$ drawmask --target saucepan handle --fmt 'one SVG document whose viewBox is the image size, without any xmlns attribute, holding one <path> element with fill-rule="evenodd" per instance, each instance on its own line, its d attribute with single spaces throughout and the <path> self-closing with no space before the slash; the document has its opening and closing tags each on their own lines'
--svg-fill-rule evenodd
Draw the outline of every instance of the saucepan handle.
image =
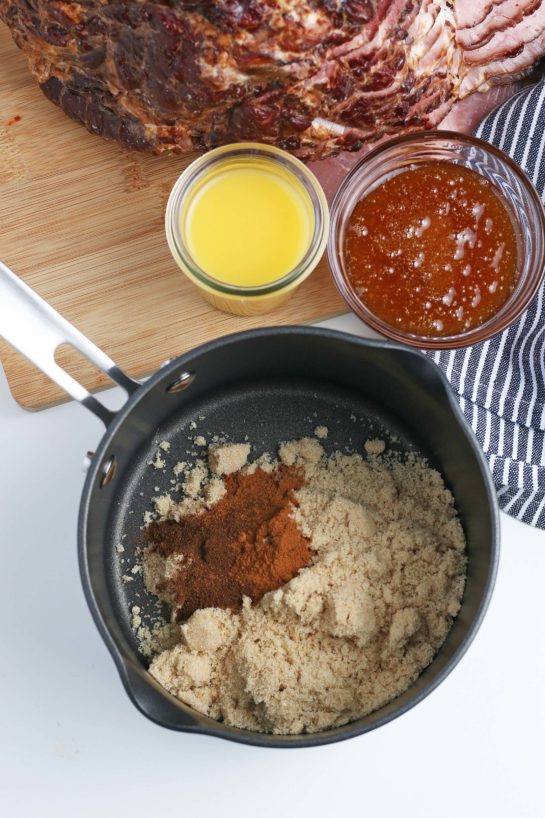
<svg viewBox="0 0 545 818">
<path fill-rule="evenodd" d="M 55 361 L 55 351 L 59 345 L 66 343 L 71 345 L 114 382 L 119 385 L 130 395 L 139 387 L 139 383 L 129 377 L 103 352 L 50 306 L 4 264 L 0 261 L 0 336 L 21 353 L 74 399 L 76 399 L 108 425 L 115 415 Z"/>
</svg>

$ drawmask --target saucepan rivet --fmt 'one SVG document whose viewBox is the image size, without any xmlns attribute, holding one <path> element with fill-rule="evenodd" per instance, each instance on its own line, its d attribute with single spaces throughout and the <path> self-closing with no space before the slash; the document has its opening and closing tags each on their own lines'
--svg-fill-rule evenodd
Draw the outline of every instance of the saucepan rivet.
<svg viewBox="0 0 545 818">
<path fill-rule="evenodd" d="M 93 456 L 94 458 L 95 452 L 91 451 L 88 451 L 85 456 L 83 461 L 82 468 L 83 472 L 86 473 L 91 465 L 92 460 Z"/>
<path fill-rule="evenodd" d="M 193 381 L 195 377 L 195 373 L 184 372 L 165 390 L 169 393 L 175 393 L 183 390 L 187 388 Z"/>
<path fill-rule="evenodd" d="M 115 456 L 112 455 L 106 462 L 103 467 L 102 472 L 102 476 L 100 482 L 100 488 L 104 487 L 110 483 L 115 474 L 116 468 Z"/>
</svg>

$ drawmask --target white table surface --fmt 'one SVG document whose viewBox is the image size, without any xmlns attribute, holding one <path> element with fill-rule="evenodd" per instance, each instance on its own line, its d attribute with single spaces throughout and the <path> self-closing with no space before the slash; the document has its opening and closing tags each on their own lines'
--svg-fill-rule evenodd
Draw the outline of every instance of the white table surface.
<svg viewBox="0 0 545 818">
<path fill-rule="evenodd" d="M 90 617 L 79 581 L 76 550 L 76 517 L 84 476 L 81 469 L 83 454 L 96 445 L 102 433 L 100 422 L 73 402 L 32 415 L 21 410 L 14 402 L 0 372 L 0 522 L 1 526 L 0 617 L 4 648 L 0 668 L 0 813 L 7 817 L 92 816 L 141 818 L 257 816 L 380 816 L 411 818 L 543 818 L 545 809 L 545 534 L 501 514 L 502 548 L 497 583 L 488 614 L 467 655 L 437 690 L 404 716 L 371 733 L 336 745 L 300 750 L 270 750 L 239 745 L 208 737 L 170 732 L 147 721 L 128 700 L 111 659 Z M 326 323 L 334 327 L 365 335 L 355 318 L 346 316 Z M 119 400 L 114 389 L 106 400 Z"/>
</svg>

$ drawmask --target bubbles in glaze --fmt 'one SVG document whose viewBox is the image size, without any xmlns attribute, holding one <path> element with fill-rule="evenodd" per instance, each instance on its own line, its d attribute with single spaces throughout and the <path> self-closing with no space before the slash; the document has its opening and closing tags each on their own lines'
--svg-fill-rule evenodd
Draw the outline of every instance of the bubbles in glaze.
<svg viewBox="0 0 545 818">
<path fill-rule="evenodd" d="M 500 310 L 514 288 L 518 269 L 518 252 L 516 232 L 506 206 L 490 182 L 472 170 L 446 162 L 430 162 L 409 169 L 386 180 L 357 204 L 349 220 L 345 246 L 349 282 L 359 299 L 378 317 L 390 325 L 417 335 L 444 336 L 455 335 L 482 324 Z"/>
</svg>

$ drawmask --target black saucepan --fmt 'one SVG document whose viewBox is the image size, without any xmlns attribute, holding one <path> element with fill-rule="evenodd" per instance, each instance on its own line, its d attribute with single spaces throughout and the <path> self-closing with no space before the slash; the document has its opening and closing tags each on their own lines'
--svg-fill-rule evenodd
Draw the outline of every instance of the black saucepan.
<svg viewBox="0 0 545 818">
<path fill-rule="evenodd" d="M 95 622 L 114 659 L 128 695 L 141 712 L 159 724 L 175 730 L 202 733 L 251 744 L 275 747 L 293 747 L 325 744 L 358 735 L 386 723 L 419 702 L 444 679 L 465 652 L 484 616 L 493 586 L 497 564 L 499 532 L 497 502 L 485 460 L 440 370 L 420 353 L 383 341 L 372 341 L 313 327 L 276 327 L 240 333 L 215 340 L 169 362 L 141 385 L 126 376 L 113 362 L 52 309 L 10 271 L 0 263 L 0 334 L 72 395 L 103 420 L 107 429 L 95 454 L 90 459 L 79 515 L 79 558 L 83 588 Z M 468 576 L 461 611 L 437 656 L 410 689 L 376 712 L 342 727 L 311 735 L 271 736 L 233 728 L 205 717 L 170 695 L 150 676 L 131 629 L 130 609 L 138 604 L 144 619 L 152 602 L 145 594 L 139 573 L 127 582 L 117 545 L 123 544 L 123 559 L 129 560 L 141 535 L 142 517 L 157 489 L 170 491 L 171 467 L 178 460 L 191 460 L 196 431 L 208 439 L 217 433 L 238 442 L 248 437 L 256 457 L 264 451 L 275 452 L 278 442 L 311 434 L 315 425 L 325 425 L 331 430 L 325 444 L 327 450 L 362 451 L 362 441 L 388 433 L 398 440 L 392 447 L 423 454 L 439 469 L 455 498 L 468 543 Z M 127 391 L 129 398 L 121 410 L 113 414 L 54 362 L 54 351 L 60 343 L 70 343 Z M 149 466 L 162 439 L 172 444 L 169 453 L 159 450 L 168 467 L 162 471 Z"/>
</svg>

